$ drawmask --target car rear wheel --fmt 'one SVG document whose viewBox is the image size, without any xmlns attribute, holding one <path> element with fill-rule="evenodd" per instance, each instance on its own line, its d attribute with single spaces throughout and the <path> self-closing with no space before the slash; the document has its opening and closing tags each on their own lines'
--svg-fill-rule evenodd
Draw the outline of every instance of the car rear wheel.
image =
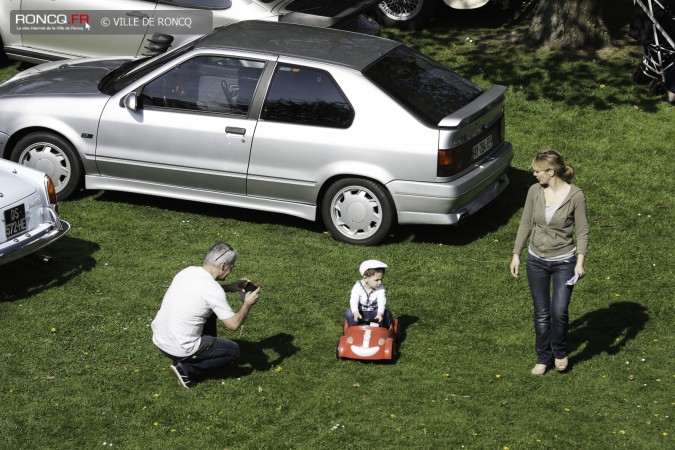
<svg viewBox="0 0 675 450">
<path fill-rule="evenodd" d="M 12 150 L 11 159 L 16 162 L 43 172 L 50 176 L 55 186 L 56 192 L 60 199 L 65 199 L 72 195 L 80 186 L 83 171 L 82 164 L 73 146 L 61 136 L 48 132 L 36 132 L 28 135 L 19 140 Z"/>
<path fill-rule="evenodd" d="M 438 5 L 438 0 L 383 0 L 377 5 L 375 13 L 377 21 L 385 27 L 393 27 L 405 30 L 418 30 L 426 26 L 431 20 Z"/>
<path fill-rule="evenodd" d="M 395 208 L 389 194 L 383 186 L 370 180 L 355 178 L 346 178 L 333 183 L 325 193 L 322 205 L 322 217 L 325 225 L 334 238 L 343 242 L 361 245 L 375 245 L 387 236 L 394 222 Z"/>
</svg>

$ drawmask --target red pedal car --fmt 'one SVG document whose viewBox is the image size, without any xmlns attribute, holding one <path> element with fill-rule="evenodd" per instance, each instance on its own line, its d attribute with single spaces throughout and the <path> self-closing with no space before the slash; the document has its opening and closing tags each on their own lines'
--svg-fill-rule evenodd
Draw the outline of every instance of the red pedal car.
<svg viewBox="0 0 675 450">
<path fill-rule="evenodd" d="M 353 326 L 349 326 L 345 319 L 343 326 L 343 335 L 340 339 L 337 346 L 336 355 L 338 359 L 348 358 L 350 359 L 373 360 L 394 360 L 398 354 L 399 338 L 399 328 L 398 319 L 394 319 L 391 326 L 388 329 L 380 326 L 366 324 Z"/>
</svg>

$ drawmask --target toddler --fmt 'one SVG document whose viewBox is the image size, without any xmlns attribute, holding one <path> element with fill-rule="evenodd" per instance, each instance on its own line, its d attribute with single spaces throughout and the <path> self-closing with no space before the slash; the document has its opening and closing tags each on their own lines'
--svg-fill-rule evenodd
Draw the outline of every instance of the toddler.
<svg viewBox="0 0 675 450">
<path fill-rule="evenodd" d="M 346 311 L 345 316 L 347 321 L 350 326 L 366 323 L 374 322 L 378 322 L 380 326 L 389 328 L 391 324 L 391 314 L 386 307 L 386 302 L 385 289 L 382 283 L 385 272 L 388 267 L 386 263 L 376 260 L 367 260 L 361 264 L 359 270 L 363 278 L 356 282 L 351 291 L 350 300 L 350 308 Z"/>
</svg>

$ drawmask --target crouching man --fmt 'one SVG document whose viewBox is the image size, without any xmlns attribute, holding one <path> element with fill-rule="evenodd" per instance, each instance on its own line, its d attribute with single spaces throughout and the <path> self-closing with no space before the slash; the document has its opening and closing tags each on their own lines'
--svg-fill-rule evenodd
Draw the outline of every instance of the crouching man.
<svg viewBox="0 0 675 450">
<path fill-rule="evenodd" d="M 185 268 L 175 276 L 164 297 L 160 308 L 151 325 L 153 333 L 153 342 L 172 362 L 171 369 L 181 386 L 188 388 L 193 387 L 195 378 L 203 376 L 210 370 L 224 367 L 240 356 L 239 345 L 235 342 L 217 337 L 217 320 L 221 321 L 230 330 L 236 330 L 244 323 L 251 308 L 258 300 L 260 287 L 249 293 L 244 290 L 248 280 L 242 279 L 228 285 L 221 285 L 218 281 L 224 280 L 232 271 L 238 256 L 237 252 L 227 243 L 219 243 L 210 248 L 201 267 L 195 266 Z M 226 292 L 239 292 L 243 299 L 242 305 L 236 313 L 231 308 L 226 297 Z"/>
</svg>

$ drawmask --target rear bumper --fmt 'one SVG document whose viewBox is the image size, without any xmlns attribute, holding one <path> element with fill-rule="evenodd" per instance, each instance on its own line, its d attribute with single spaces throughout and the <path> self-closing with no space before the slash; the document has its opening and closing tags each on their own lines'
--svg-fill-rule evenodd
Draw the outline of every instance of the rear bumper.
<svg viewBox="0 0 675 450">
<path fill-rule="evenodd" d="M 46 223 L 42 224 L 36 229 L 22 235 L 14 238 L 0 245 L 0 265 L 19 259 L 35 252 L 55 241 L 70 231 L 71 227 L 69 223 L 65 221 L 57 219 L 55 223 Z"/>
<path fill-rule="evenodd" d="M 484 160 L 476 167 L 466 174 L 452 181 L 444 183 L 431 183 L 400 181 L 391 182 L 387 186 L 393 197 L 397 210 L 398 224 L 422 224 L 451 225 L 456 224 L 481 209 L 497 197 L 508 185 L 508 179 L 506 172 L 510 166 L 513 155 L 512 145 L 505 141 L 499 150 Z"/>
</svg>

